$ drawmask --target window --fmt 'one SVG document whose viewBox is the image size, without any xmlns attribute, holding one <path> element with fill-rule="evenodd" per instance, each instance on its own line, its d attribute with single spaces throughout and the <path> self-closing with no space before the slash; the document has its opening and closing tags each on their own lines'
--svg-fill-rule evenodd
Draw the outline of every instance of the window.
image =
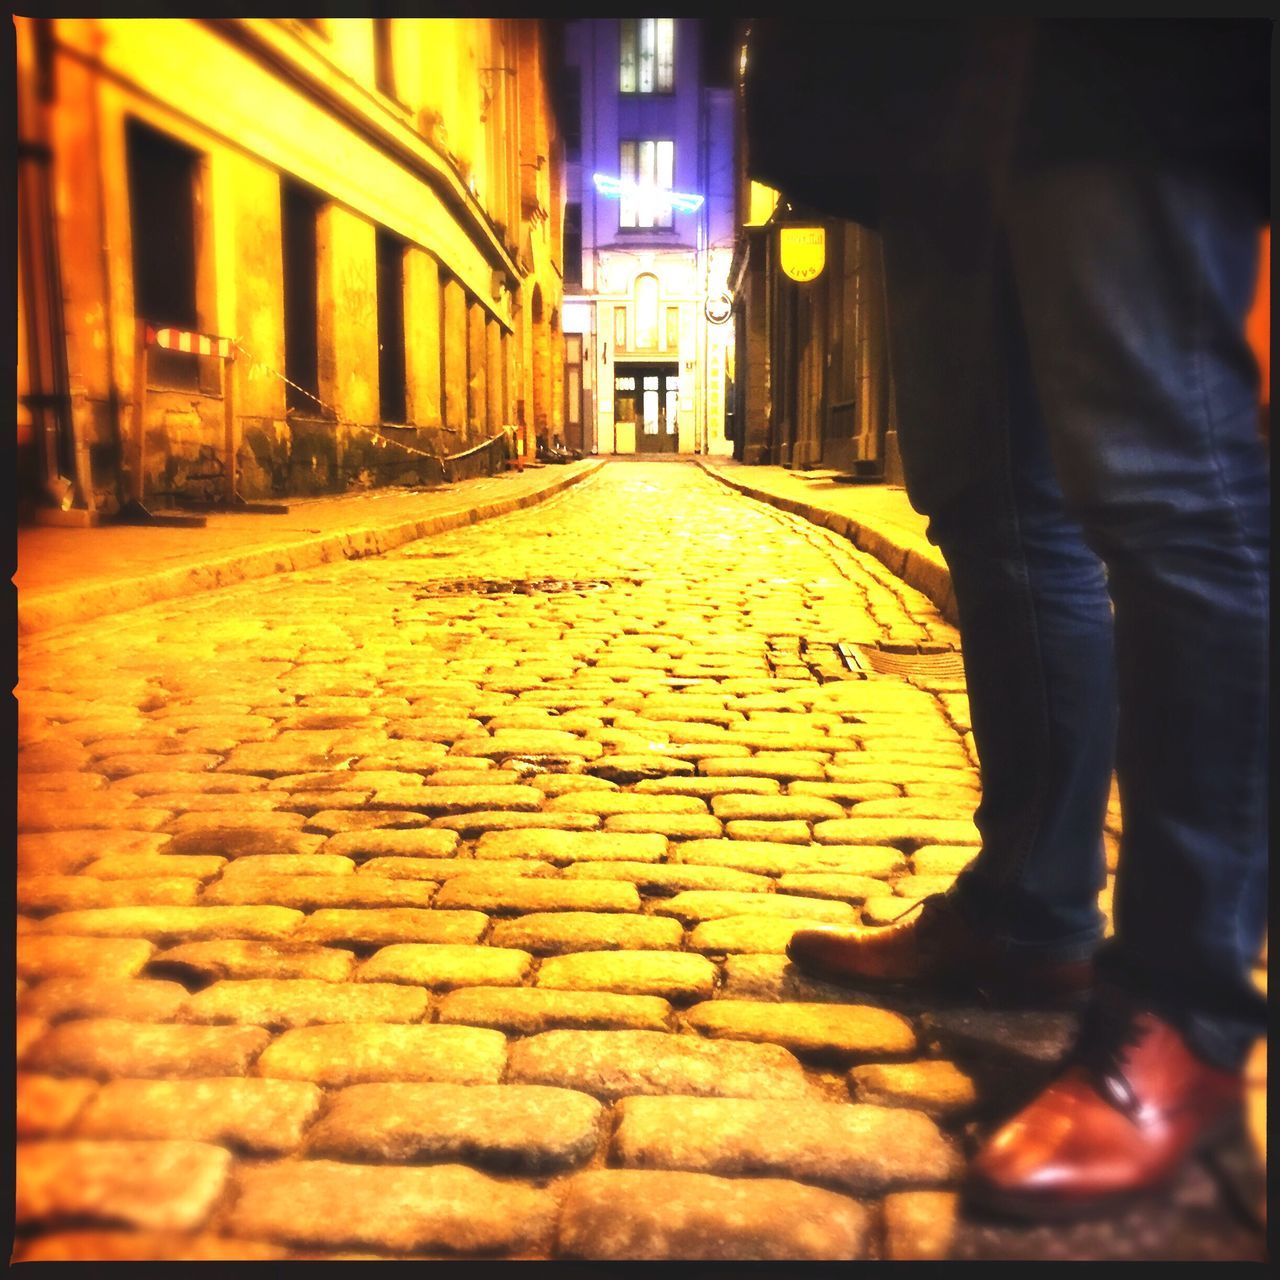
<svg viewBox="0 0 1280 1280">
<path fill-rule="evenodd" d="M 626 307 L 617 305 L 614 309 L 614 340 L 615 350 L 625 350 L 627 345 L 627 324 Z"/>
<path fill-rule="evenodd" d="M 404 241 L 379 228 L 376 235 L 377 299 L 379 358 L 379 397 L 381 422 L 403 424 L 406 418 L 406 375 L 404 317 Z"/>
<path fill-rule="evenodd" d="M 643 274 L 637 277 L 635 292 L 635 344 L 638 350 L 653 350 L 658 346 L 659 288 L 657 277 L 651 274 Z"/>
<path fill-rule="evenodd" d="M 566 285 L 582 286 L 582 205 L 577 202 L 568 202 L 565 207 L 563 279 Z"/>
<path fill-rule="evenodd" d="M 136 121 L 129 121 L 126 134 L 135 316 L 159 327 L 170 326 L 190 331 L 198 330 L 196 190 L 199 173 L 198 153 Z M 200 388 L 199 357 L 194 354 L 156 349 L 149 356 L 151 379 L 161 384 L 191 389 Z"/>
<path fill-rule="evenodd" d="M 675 351 L 679 349 L 679 307 L 667 307 L 666 312 L 666 340 L 665 345 L 668 350 Z"/>
<path fill-rule="evenodd" d="M 671 205 L 662 201 L 659 192 L 672 190 L 674 179 L 674 142 L 670 140 L 641 140 L 620 142 L 619 175 L 624 187 L 620 202 L 620 228 L 628 229 L 669 228 L 673 226 Z"/>
<path fill-rule="evenodd" d="M 577 67 L 568 67 L 563 69 L 561 83 L 561 98 L 563 110 L 562 135 L 565 147 L 565 157 L 567 162 L 572 163 L 580 161 L 581 152 L 581 69 Z"/>
<path fill-rule="evenodd" d="M 620 92 L 627 94 L 671 93 L 674 89 L 674 19 L 670 18 L 620 19 Z"/>
<path fill-rule="evenodd" d="M 315 397 L 319 395 L 318 365 L 317 221 L 321 202 L 314 192 L 286 179 L 282 184 L 281 223 L 285 335 L 285 374 L 292 385 L 286 384 L 286 401 L 288 408 L 308 417 L 321 416 L 322 410 Z"/>
</svg>

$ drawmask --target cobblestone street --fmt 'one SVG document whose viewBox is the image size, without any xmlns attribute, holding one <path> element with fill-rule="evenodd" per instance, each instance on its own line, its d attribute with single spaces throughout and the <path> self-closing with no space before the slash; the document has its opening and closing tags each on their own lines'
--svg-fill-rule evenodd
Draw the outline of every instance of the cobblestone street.
<svg viewBox="0 0 1280 1280">
<path fill-rule="evenodd" d="M 521 1258 L 1261 1258 L 1264 1240 L 1245 1212 L 1260 1196 L 1248 1151 L 1192 1167 L 1169 1193 L 1119 1219 L 1048 1230 L 972 1220 L 957 1212 L 954 1190 L 976 1140 L 1040 1086 L 1074 1032 L 1070 1014 L 1008 1013 L 851 991 L 803 978 L 783 955 L 791 931 L 811 922 L 887 922 L 952 879 L 976 851 L 977 777 L 955 632 L 930 601 L 839 535 L 735 493 L 692 464 L 619 462 L 537 507 L 407 544 L 382 556 L 279 575 L 33 635 L 19 646 L 18 1249 L 20 1259 Z"/>
</svg>

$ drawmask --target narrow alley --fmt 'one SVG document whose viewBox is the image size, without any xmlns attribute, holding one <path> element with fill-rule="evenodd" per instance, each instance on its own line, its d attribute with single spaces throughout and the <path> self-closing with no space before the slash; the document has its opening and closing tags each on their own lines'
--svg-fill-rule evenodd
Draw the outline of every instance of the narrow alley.
<svg viewBox="0 0 1280 1280">
<path fill-rule="evenodd" d="M 792 930 L 814 922 L 885 923 L 949 883 L 976 851 L 977 775 L 956 632 L 929 600 L 842 537 L 737 493 L 691 462 L 616 462 L 539 506 L 404 544 L 388 554 L 273 576 L 39 632 L 19 644 L 18 1260 L 355 1258 L 1261 1258 L 1264 1241 L 1240 1208 L 1254 1202 L 1245 1145 L 1236 1164 L 1193 1164 L 1170 1193 L 1121 1217 L 1067 1227 L 1019 1227 L 965 1217 L 954 1193 L 977 1138 L 1041 1086 L 1073 1036 L 1073 1016 L 956 1006 L 840 988 L 801 976 L 783 954 Z"/>
</svg>

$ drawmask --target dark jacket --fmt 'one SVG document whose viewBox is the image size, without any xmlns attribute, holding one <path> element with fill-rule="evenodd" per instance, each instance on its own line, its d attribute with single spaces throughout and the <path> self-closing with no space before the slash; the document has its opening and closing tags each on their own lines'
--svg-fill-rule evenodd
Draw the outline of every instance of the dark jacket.
<svg viewBox="0 0 1280 1280">
<path fill-rule="evenodd" d="M 902 175 L 999 175 L 1011 165 L 1031 166 L 1072 159 L 1208 165 L 1255 187 L 1265 206 L 1269 184 L 1269 86 L 1271 22 L 1262 20 L 877 20 L 821 21 L 752 19 L 745 82 L 749 173 L 808 205 L 874 226 L 879 185 Z"/>
</svg>

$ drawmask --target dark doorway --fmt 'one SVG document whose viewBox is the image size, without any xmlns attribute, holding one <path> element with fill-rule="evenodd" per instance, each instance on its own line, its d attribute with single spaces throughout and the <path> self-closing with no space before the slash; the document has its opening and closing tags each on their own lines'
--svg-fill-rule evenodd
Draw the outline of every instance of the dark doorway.
<svg viewBox="0 0 1280 1280">
<path fill-rule="evenodd" d="M 406 418 L 406 376 L 404 314 L 404 264 L 405 242 L 380 228 L 377 233 L 377 301 L 379 357 L 379 395 L 381 420 L 386 423 L 403 424 Z"/>
<path fill-rule="evenodd" d="M 635 448 L 637 453 L 678 453 L 679 376 L 676 362 L 650 364 L 618 364 L 615 369 L 615 420 L 635 422 Z"/>
<path fill-rule="evenodd" d="M 281 226 L 284 300 L 286 376 L 293 385 L 286 385 L 286 401 L 288 408 L 306 416 L 323 416 L 319 402 L 318 360 L 317 222 L 321 204 L 320 198 L 308 188 L 286 179 L 282 183 L 282 207 Z"/>
<path fill-rule="evenodd" d="M 196 185 L 198 178 L 199 154 L 138 121 L 130 120 L 126 132 L 135 316 L 156 326 L 193 330 L 199 329 L 197 297 Z M 167 386 L 196 389 L 200 386 L 199 356 L 189 353 L 157 349 L 150 356 L 150 379 Z"/>
</svg>

